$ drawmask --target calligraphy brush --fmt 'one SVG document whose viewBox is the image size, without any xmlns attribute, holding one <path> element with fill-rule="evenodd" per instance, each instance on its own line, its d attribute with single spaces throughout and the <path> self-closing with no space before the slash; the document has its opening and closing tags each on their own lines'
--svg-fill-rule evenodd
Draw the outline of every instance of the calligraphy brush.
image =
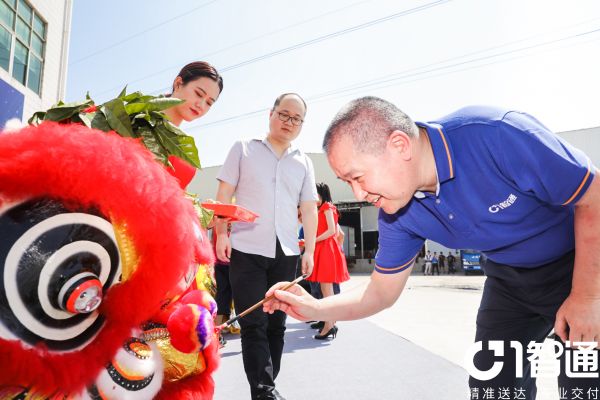
<svg viewBox="0 0 600 400">
<path fill-rule="evenodd" d="M 220 331 L 226 327 L 230 326 L 236 321 L 241 318 L 253 311 L 262 305 L 266 302 L 274 298 L 274 294 L 263 299 L 249 308 L 245 310 L 236 316 L 228 320 L 222 324 L 215 327 L 215 331 Z M 302 275 L 297 278 L 278 290 L 286 291 L 287 290 L 307 277 L 309 275 Z"/>
</svg>

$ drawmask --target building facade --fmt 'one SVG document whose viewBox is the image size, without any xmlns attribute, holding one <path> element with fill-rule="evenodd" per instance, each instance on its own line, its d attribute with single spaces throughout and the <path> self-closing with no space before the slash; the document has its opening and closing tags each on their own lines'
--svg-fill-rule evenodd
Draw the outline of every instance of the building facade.
<svg viewBox="0 0 600 400">
<path fill-rule="evenodd" d="M 64 97 L 66 82 L 68 49 L 71 23 L 72 0 L 0 0 L 0 129 L 10 119 L 26 120 L 35 112 L 49 107 Z"/>
</svg>

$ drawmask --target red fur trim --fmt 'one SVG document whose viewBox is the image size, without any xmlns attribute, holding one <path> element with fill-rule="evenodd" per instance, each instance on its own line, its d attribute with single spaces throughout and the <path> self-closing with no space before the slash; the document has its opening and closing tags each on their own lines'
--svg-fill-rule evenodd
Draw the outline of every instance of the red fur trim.
<svg viewBox="0 0 600 400">
<path fill-rule="evenodd" d="M 206 370 L 202 374 L 186 378 L 175 382 L 165 383 L 156 398 L 158 400 L 209 400 L 213 398 L 214 394 L 214 381 L 212 377 L 213 372 L 217 369 L 219 363 L 218 348 L 218 340 L 213 339 L 211 343 L 203 352 L 207 366 Z"/>
<path fill-rule="evenodd" d="M 0 376 L 0 386 L 8 384 L 31 386 L 50 392 L 59 387 L 66 392 L 78 391 L 93 381 L 103 366 L 107 363 L 130 334 L 130 330 L 156 313 L 164 296 L 183 277 L 196 253 L 210 261 L 210 245 L 204 233 L 202 245 L 197 241 L 191 222 L 197 219 L 192 204 L 184 198 L 183 192 L 177 183 L 141 144 L 134 140 L 125 139 L 113 133 L 108 134 L 78 125 L 62 125 L 46 122 L 37 127 L 28 127 L 14 133 L 0 133 L 0 195 L 7 200 L 18 200 L 41 196 L 58 198 L 68 204 L 98 207 L 102 213 L 116 222 L 126 222 L 140 259 L 137 270 L 127 282 L 113 286 L 105 295 L 100 311 L 106 318 L 105 325 L 94 340 L 82 349 L 69 353 L 49 352 L 40 346 L 32 349 L 21 346 L 20 342 L 0 339 L 0 363 L 3 367 Z"/>
</svg>

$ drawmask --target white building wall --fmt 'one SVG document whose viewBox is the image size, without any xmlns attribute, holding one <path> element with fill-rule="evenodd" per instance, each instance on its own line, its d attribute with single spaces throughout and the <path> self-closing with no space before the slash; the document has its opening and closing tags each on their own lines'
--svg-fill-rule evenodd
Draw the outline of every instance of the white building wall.
<svg viewBox="0 0 600 400">
<path fill-rule="evenodd" d="M 28 2 L 39 14 L 47 24 L 47 31 L 46 46 L 42 76 L 42 83 L 41 96 L 28 88 L 15 79 L 4 69 L 0 68 L 0 78 L 24 95 L 23 120 L 25 121 L 36 111 L 44 110 L 64 98 L 66 82 L 68 49 L 71 22 L 72 0 L 28 0 Z"/>
<path fill-rule="evenodd" d="M 600 168 L 600 127 L 596 127 L 592 128 L 582 129 L 563 132 L 559 132 L 558 135 L 574 146 L 585 152 L 590 158 L 592 162 L 596 167 Z"/>
</svg>

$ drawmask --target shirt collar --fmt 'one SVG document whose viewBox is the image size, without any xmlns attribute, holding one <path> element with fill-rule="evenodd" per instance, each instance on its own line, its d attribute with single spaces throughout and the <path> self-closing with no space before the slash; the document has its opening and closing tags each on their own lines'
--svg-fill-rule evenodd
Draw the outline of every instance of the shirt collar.
<svg viewBox="0 0 600 400">
<path fill-rule="evenodd" d="M 439 195 L 441 184 L 455 177 L 455 167 L 454 156 L 452 146 L 442 128 L 439 124 L 431 123 L 416 122 L 417 126 L 422 127 L 426 129 L 429 140 L 431 144 L 436 165 L 437 184 L 436 187 L 436 196 Z M 418 190 L 413 196 L 420 199 L 425 197 L 424 193 Z"/>
<path fill-rule="evenodd" d="M 292 142 L 290 145 L 282 155 L 282 158 L 294 152 L 299 151 L 299 148 Z M 266 145 L 269 150 L 275 154 L 276 154 L 271 144 L 268 140 L 266 136 L 263 140 L 262 138 L 262 143 Z"/>
</svg>

